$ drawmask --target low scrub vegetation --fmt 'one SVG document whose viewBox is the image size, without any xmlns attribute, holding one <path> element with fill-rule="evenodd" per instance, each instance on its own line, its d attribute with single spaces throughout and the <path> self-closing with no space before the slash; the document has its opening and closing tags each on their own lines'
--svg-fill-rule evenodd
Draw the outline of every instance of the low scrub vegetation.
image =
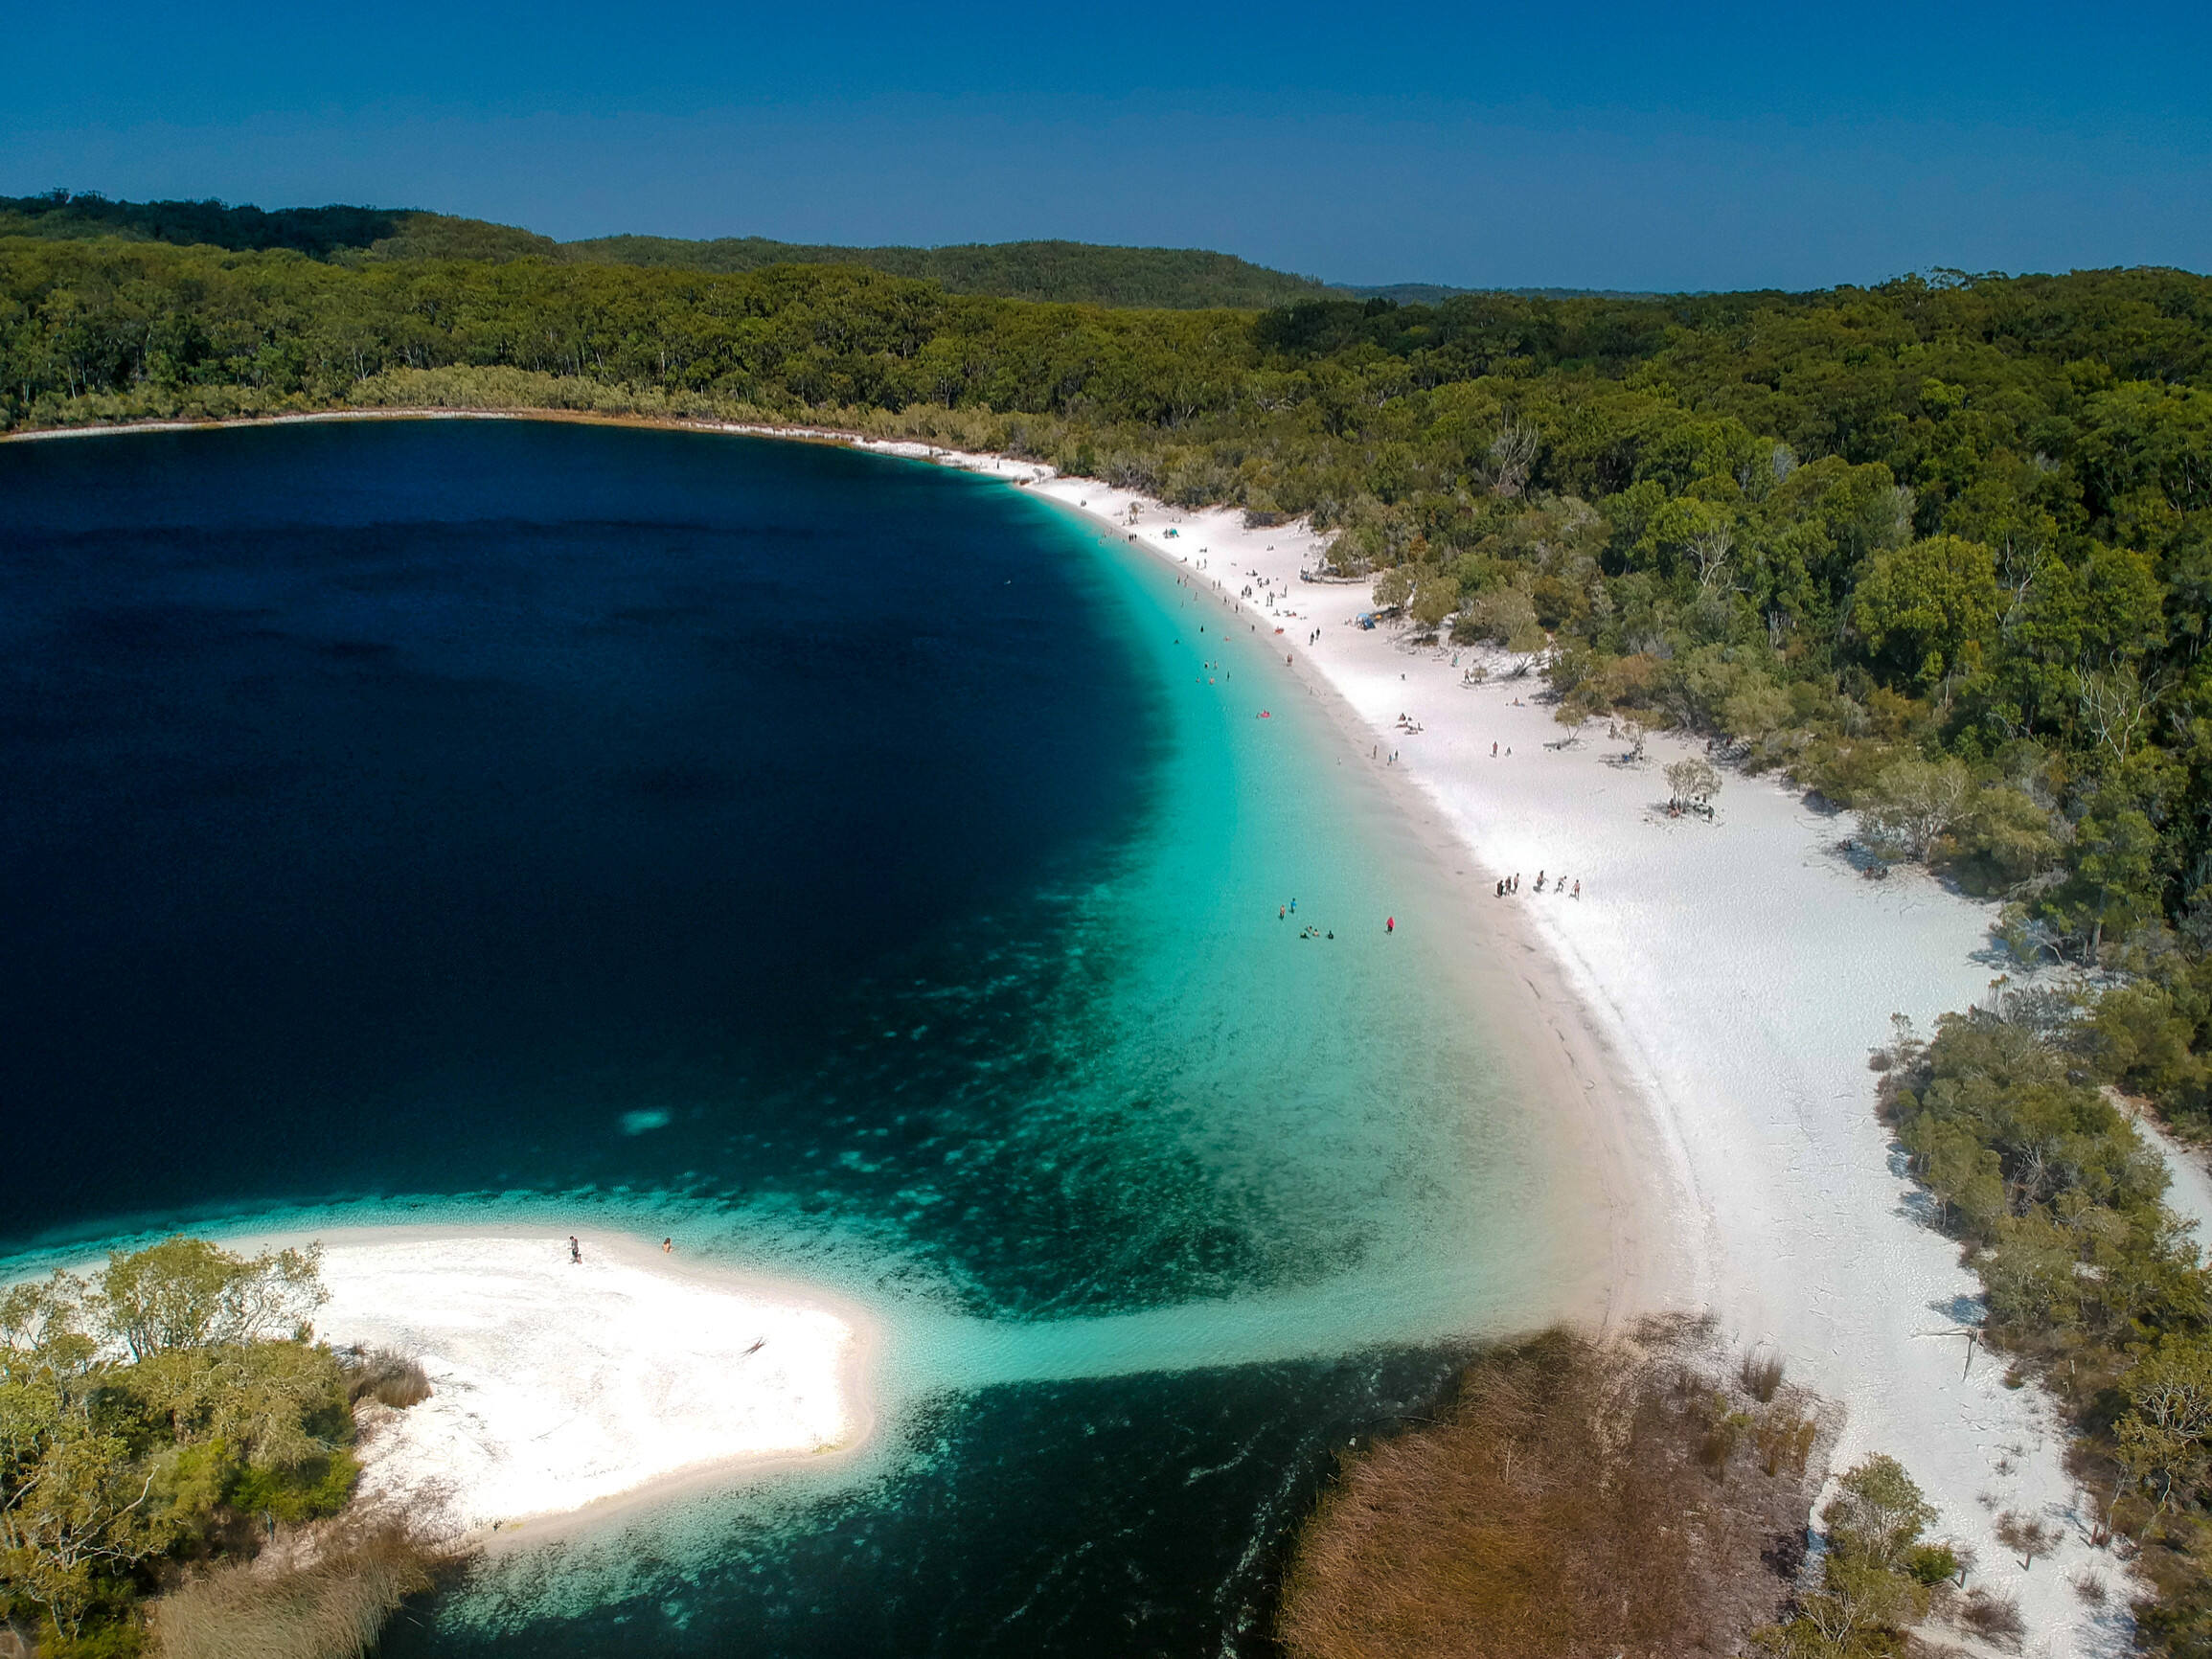
<svg viewBox="0 0 2212 1659">
<path fill-rule="evenodd" d="M 1961 1606 L 1950 1580 L 1964 1579 L 1970 1561 L 1954 1546 L 1924 1540 L 1936 1512 L 1903 1466 L 1891 1458 L 1876 1454 L 1839 1478 L 1836 1494 L 1821 1511 L 1824 1543 L 1816 1584 L 1800 1589 L 1783 1619 L 1752 1634 L 1749 1650 L 1767 1659 L 1890 1659 L 1909 1653 L 1908 1632 L 1939 1609 L 1956 1614 Z M 1964 1605 L 2002 1604 L 1978 1588 Z"/>
<path fill-rule="evenodd" d="M 1541 1659 L 1544 1655 L 1733 1653 L 1744 1637 L 1777 1619 L 1791 1594 L 1825 1441 L 1819 1401 L 1785 1382 L 1763 1356 L 1731 1369 L 1706 1324 L 1651 1323 L 1630 1342 L 1604 1343 L 1560 1329 L 1486 1354 L 1471 1364 L 1434 1421 L 1413 1425 L 1349 1459 L 1300 1534 L 1282 1598 L 1279 1635 L 1295 1659 Z"/>
<path fill-rule="evenodd" d="M 141 1650 L 146 1599 L 188 1579 L 162 1629 L 164 1652 L 353 1656 L 422 1574 L 392 1527 L 333 1542 L 304 1579 L 266 1575 L 251 1565 L 266 1541 L 346 1511 L 355 1485 L 353 1401 L 370 1397 L 405 1405 L 428 1391 L 419 1367 L 391 1354 L 341 1355 L 313 1341 L 310 1318 L 325 1299 L 313 1249 L 244 1258 L 181 1236 L 135 1252 L 116 1252 L 91 1280 L 65 1274 L 0 1289 L 0 1617 L 34 1632 L 48 1659 L 110 1659 Z M 326 1632 L 324 1646 L 240 1646 L 217 1640 L 224 1619 L 251 1603 L 257 1628 Z"/>
<path fill-rule="evenodd" d="M 386 1622 L 407 1597 L 431 1588 L 437 1557 L 398 1521 L 385 1521 L 353 1537 L 328 1540 L 311 1565 L 276 1572 L 262 1571 L 258 1563 L 229 1561 L 160 1600 L 153 1608 L 150 1649 L 157 1659 L 358 1659 L 372 1648 Z"/>
<path fill-rule="evenodd" d="M 2161 1200 L 2169 1179 L 2161 1157 L 2115 1103 L 2110 1084 L 2138 1064 L 2170 1065 L 2143 1036 L 2165 1016 L 2156 986 L 2134 985 L 2087 1000 L 2049 993 L 2009 994 L 1992 1008 L 1945 1017 L 1927 1042 L 1901 1029 L 1882 1085 L 1884 1108 L 1937 1206 L 1937 1220 L 1959 1239 L 1985 1289 L 1987 1341 L 2050 1388 L 2076 1428 L 2076 1469 L 2100 1497 L 2099 1537 L 2132 1560 L 2152 1592 L 2135 1609 L 2145 1649 L 2178 1656 L 2212 1652 L 2212 1280 L 2187 1229 Z M 2025 1568 L 2051 1547 L 2049 1529 L 2038 1517 L 2000 1515 L 1996 1533 Z"/>
<path fill-rule="evenodd" d="M 426 1373 L 420 1361 L 386 1349 L 354 1349 L 336 1350 L 336 1356 L 347 1380 L 349 1398 L 353 1404 L 369 1398 L 391 1408 L 406 1409 L 429 1398 L 432 1391 Z"/>
</svg>

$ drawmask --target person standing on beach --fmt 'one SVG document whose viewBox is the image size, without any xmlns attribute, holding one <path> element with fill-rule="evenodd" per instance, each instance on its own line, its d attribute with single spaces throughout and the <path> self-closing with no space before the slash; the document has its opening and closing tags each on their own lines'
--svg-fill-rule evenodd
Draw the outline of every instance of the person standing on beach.
<svg viewBox="0 0 2212 1659">
<path fill-rule="evenodd" d="M 579 1239 L 575 1236 L 570 1236 L 569 1239 L 572 1264 L 581 1264 L 582 1261 L 581 1246 Z"/>
<path fill-rule="evenodd" d="M 664 1237 L 662 1247 L 665 1256 L 673 1254 L 673 1238 Z"/>
</svg>

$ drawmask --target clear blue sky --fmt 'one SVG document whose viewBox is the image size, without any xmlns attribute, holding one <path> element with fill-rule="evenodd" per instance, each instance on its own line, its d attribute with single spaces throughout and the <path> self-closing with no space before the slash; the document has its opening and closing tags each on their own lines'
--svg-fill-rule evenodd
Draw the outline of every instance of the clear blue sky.
<svg viewBox="0 0 2212 1659">
<path fill-rule="evenodd" d="M 0 194 L 62 186 L 122 195 L 213 195 L 267 206 L 341 201 L 424 207 L 523 224 L 563 238 L 627 231 L 850 242 L 998 240 L 1036 237 L 1213 247 L 1337 281 L 1651 288 L 1825 285 L 1938 265 L 2019 271 L 2147 262 L 2212 270 L 2212 5 L 1630 5 L 1303 6 L 807 3 L 650 6 L 251 3 L 96 2 L 17 7 L 6 22 Z"/>
</svg>

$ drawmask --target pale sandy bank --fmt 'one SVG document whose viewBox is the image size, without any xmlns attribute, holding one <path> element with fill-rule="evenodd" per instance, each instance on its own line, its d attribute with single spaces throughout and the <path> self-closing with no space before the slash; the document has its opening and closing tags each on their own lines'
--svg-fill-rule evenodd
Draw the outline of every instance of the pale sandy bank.
<svg viewBox="0 0 2212 1659">
<path fill-rule="evenodd" d="M 571 1262 L 566 1236 L 418 1228 L 347 1228 L 320 1232 L 330 1301 L 315 1320 L 318 1336 L 332 1343 L 387 1347 L 422 1360 L 434 1393 L 403 1412 L 370 1406 L 361 1449 L 365 1492 L 442 1513 L 465 1531 L 574 1511 L 698 1478 L 742 1478 L 749 1469 L 857 1448 L 872 1428 L 873 1331 L 859 1314 L 800 1290 L 665 1256 L 654 1243 L 599 1232 L 582 1236 L 582 1263 Z"/>
</svg>

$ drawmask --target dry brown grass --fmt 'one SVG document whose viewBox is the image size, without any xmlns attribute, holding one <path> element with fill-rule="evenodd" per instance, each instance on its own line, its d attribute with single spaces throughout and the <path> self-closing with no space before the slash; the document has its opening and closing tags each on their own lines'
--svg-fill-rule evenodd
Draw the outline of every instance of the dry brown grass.
<svg viewBox="0 0 2212 1659">
<path fill-rule="evenodd" d="M 2001 1646 L 2017 1646 L 2025 1634 L 2025 1624 L 2016 1597 L 1985 1588 L 1978 1588 L 1966 1594 L 1956 1615 L 1958 1623 L 1986 1641 Z"/>
<path fill-rule="evenodd" d="M 1345 1466 L 1300 1535 L 1286 1581 L 1278 1631 L 1293 1659 L 1532 1659 L 1577 1654 L 1658 1659 L 1700 1652 L 1732 1653 L 1750 1627 L 1774 1617 L 1789 1593 L 1820 1469 L 1811 1458 L 1820 1415 L 1811 1396 L 1779 1386 L 1769 1407 L 1740 1387 L 1705 1325 L 1648 1326 L 1633 1342 L 1605 1344 L 1556 1329 L 1474 1362 L 1441 1420 L 1382 1442 Z M 1768 1475 L 1766 1452 L 1785 1441 Z"/>
<path fill-rule="evenodd" d="M 151 1653 L 158 1659 L 360 1659 L 374 1645 L 384 1625 L 407 1596 L 431 1588 L 434 1554 L 398 1522 L 387 1522 L 324 1549 L 310 1566 L 274 1572 L 248 1562 L 224 1566 L 161 1599 L 151 1606 Z"/>
<path fill-rule="evenodd" d="M 421 1361 L 386 1349 L 354 1349 L 339 1350 L 339 1360 L 347 1375 L 350 1398 L 354 1402 L 371 1398 L 387 1406 L 403 1409 L 428 1398 L 433 1391 Z"/>
<path fill-rule="evenodd" d="M 1767 1349 L 1755 1349 L 1745 1355 L 1740 1364 L 1738 1375 L 1740 1384 L 1745 1391 L 1761 1403 L 1770 1403 L 1784 1379 L 1787 1365 L 1780 1354 Z"/>
</svg>

